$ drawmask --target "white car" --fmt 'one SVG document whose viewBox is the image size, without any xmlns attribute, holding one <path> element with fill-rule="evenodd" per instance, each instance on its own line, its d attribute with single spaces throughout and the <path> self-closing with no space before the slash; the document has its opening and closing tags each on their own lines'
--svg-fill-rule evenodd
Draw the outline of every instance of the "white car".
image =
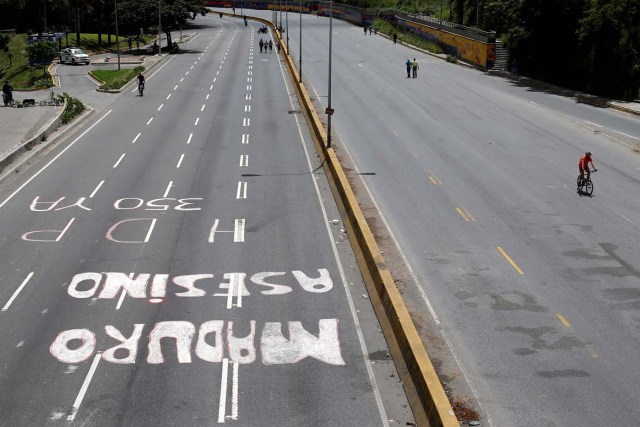
<svg viewBox="0 0 640 427">
<path fill-rule="evenodd" d="M 60 52 L 60 63 L 62 64 L 66 63 L 70 63 L 74 65 L 83 63 L 90 64 L 90 57 L 82 50 L 78 48 L 66 48 Z"/>
</svg>

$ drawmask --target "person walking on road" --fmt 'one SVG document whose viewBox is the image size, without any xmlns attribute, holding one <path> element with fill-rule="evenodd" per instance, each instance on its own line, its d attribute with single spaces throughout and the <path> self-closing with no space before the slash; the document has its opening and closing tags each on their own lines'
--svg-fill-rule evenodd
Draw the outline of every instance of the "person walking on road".
<svg viewBox="0 0 640 427">
<path fill-rule="evenodd" d="M 393 36 L 393 41 L 395 45 L 397 42 L 397 35 L 394 31 L 392 38 Z"/>
<path fill-rule="evenodd" d="M 405 62 L 407 74 L 407 78 L 410 78 L 411 76 L 412 63 L 410 59 L 407 59 L 406 64 Z"/>
<path fill-rule="evenodd" d="M 263 51 L 264 42 L 261 38 L 259 42 L 260 53 L 264 52 Z"/>
<path fill-rule="evenodd" d="M 368 28 L 369 32 L 370 37 L 372 34 L 372 27 L 370 27 Z"/>
<path fill-rule="evenodd" d="M 277 52 L 279 55 L 281 48 L 281 42 L 278 40 L 276 43 Z"/>
<path fill-rule="evenodd" d="M 366 37 L 367 33 L 367 28 L 368 27 L 364 26 L 364 34 Z"/>
<path fill-rule="evenodd" d="M 416 58 L 414 58 L 412 63 L 413 77 L 413 78 L 417 78 L 417 72 L 419 68 L 418 62 L 417 62 Z"/>
<path fill-rule="evenodd" d="M 272 53 L 273 48 L 273 44 L 272 40 L 269 40 L 268 47 L 269 45 L 269 53 Z"/>
</svg>

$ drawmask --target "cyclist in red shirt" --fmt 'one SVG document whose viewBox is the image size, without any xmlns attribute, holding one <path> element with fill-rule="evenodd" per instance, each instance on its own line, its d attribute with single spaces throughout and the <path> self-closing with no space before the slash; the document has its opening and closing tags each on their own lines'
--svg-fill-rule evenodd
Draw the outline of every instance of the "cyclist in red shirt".
<svg viewBox="0 0 640 427">
<path fill-rule="evenodd" d="M 592 167 L 594 171 L 597 171 L 593 163 L 591 152 L 587 152 L 580 158 L 579 163 L 579 168 L 580 174 L 583 180 L 585 178 L 584 173 L 586 172 L 587 176 L 587 180 L 590 176 L 590 170 L 588 166 L 590 162 Z"/>
</svg>

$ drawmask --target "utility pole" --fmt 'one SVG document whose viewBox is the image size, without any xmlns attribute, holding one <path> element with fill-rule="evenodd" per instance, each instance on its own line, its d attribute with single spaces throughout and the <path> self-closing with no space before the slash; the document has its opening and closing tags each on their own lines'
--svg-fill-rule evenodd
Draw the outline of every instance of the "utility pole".
<svg viewBox="0 0 640 427">
<path fill-rule="evenodd" d="M 158 54 L 161 55 L 161 0 L 158 0 L 158 23 L 159 21 L 158 28 L 158 45 L 159 49 L 158 50 Z"/>
<path fill-rule="evenodd" d="M 115 20 L 116 40 L 117 50 L 118 66 L 118 70 L 122 69 L 121 68 L 120 51 L 119 35 L 118 30 L 118 19 L 117 4 L 117 0 L 114 0 L 115 16 Z"/>
<path fill-rule="evenodd" d="M 329 42 L 328 81 L 328 106 L 326 112 L 328 116 L 327 121 L 327 148 L 331 148 L 331 121 L 333 110 L 331 107 L 331 70 L 332 60 L 331 62 L 332 54 L 332 10 L 333 0 L 330 0 L 330 29 Z"/>
</svg>

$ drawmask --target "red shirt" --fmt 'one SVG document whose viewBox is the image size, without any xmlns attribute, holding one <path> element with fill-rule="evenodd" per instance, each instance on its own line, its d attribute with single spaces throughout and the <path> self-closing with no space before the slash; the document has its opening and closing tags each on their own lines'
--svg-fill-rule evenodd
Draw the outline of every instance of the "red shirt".
<svg viewBox="0 0 640 427">
<path fill-rule="evenodd" d="M 592 157 L 587 157 L 586 154 L 582 156 L 579 161 L 579 168 L 582 169 L 588 169 L 588 165 L 590 161 L 592 166 L 593 166 L 593 161 Z"/>
</svg>

